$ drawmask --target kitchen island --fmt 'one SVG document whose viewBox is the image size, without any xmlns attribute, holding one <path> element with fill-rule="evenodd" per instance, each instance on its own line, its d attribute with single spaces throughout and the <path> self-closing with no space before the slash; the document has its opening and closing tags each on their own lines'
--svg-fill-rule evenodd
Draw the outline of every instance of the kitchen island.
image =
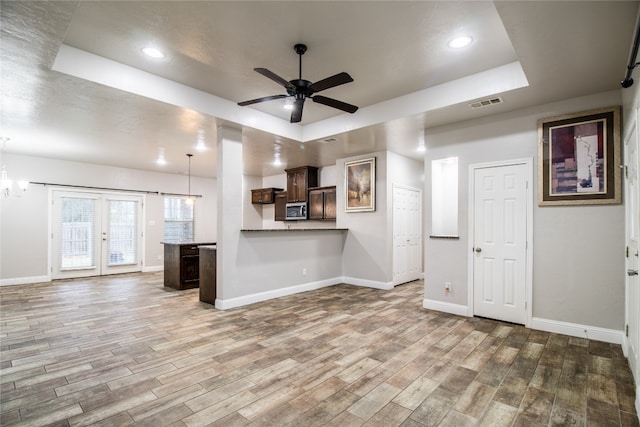
<svg viewBox="0 0 640 427">
<path fill-rule="evenodd" d="M 215 245 L 215 242 L 206 242 L 202 243 L 188 242 L 179 242 L 175 243 L 169 242 L 161 242 L 164 246 L 164 286 L 172 288 L 177 290 L 181 290 L 199 287 L 199 247 L 205 245 Z"/>
</svg>

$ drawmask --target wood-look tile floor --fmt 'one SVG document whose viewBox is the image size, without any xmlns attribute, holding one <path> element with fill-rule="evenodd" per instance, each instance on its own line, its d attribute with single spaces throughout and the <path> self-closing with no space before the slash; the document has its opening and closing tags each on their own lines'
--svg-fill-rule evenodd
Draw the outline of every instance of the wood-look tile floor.
<svg viewBox="0 0 640 427">
<path fill-rule="evenodd" d="M 198 301 L 198 290 L 176 291 L 163 289 L 161 273 L 104 277 L 1 288 L 1 424 L 37 426 L 131 425 L 218 426 L 558 426 L 638 426 L 632 377 L 620 346 L 538 331 L 486 319 L 464 318 L 422 308 L 423 283 L 419 281 L 384 291 L 341 285 L 221 312 Z"/>
</svg>

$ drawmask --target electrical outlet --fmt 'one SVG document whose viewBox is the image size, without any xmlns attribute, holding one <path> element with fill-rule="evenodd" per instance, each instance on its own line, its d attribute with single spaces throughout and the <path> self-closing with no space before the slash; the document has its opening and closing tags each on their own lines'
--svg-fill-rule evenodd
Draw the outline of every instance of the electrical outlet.
<svg viewBox="0 0 640 427">
<path fill-rule="evenodd" d="M 447 292 L 451 292 L 452 290 L 452 286 L 451 282 L 445 282 L 445 291 Z"/>
<path fill-rule="evenodd" d="M 302 275 L 305 276 L 307 275 L 307 268 L 305 267 L 303 267 L 302 271 Z"/>
</svg>

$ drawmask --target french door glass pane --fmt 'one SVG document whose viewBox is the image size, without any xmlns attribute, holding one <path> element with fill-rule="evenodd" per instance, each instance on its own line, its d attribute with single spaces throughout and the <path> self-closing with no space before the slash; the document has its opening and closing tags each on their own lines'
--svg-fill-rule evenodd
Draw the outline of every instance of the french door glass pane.
<svg viewBox="0 0 640 427">
<path fill-rule="evenodd" d="M 63 197 L 62 200 L 61 246 L 61 269 L 78 268 L 85 268 L 95 266 L 95 249 L 94 245 L 96 229 L 95 224 L 95 200 L 84 198 L 73 198 Z"/>
<path fill-rule="evenodd" d="M 136 263 L 137 247 L 137 201 L 115 200 L 109 200 L 109 252 L 108 265 L 117 265 L 132 264 Z"/>
</svg>

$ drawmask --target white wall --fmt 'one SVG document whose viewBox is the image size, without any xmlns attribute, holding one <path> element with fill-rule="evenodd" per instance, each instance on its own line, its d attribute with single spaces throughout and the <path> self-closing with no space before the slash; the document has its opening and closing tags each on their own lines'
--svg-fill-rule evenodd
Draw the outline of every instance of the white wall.
<svg viewBox="0 0 640 427">
<path fill-rule="evenodd" d="M 624 306 L 624 205 L 552 207 L 539 207 L 534 199 L 533 220 L 533 317 L 622 331 Z M 621 92 L 617 90 L 582 98 L 575 99 L 428 130 L 425 135 L 427 150 L 425 165 L 425 193 L 427 202 L 431 197 L 431 182 L 430 165 L 432 160 L 454 156 L 459 156 L 459 240 L 444 240 L 428 239 L 425 246 L 425 299 L 467 306 L 467 299 L 469 179 L 468 168 L 470 164 L 529 157 L 534 159 L 534 170 L 537 174 L 537 119 L 621 104 Z M 428 208 L 425 212 L 426 235 L 430 235 L 431 213 Z M 445 293 L 443 285 L 445 281 L 453 282 L 453 292 Z M 537 197 L 537 180 L 534 176 L 534 197 Z"/>
<path fill-rule="evenodd" d="M 422 163 L 391 152 L 380 151 L 368 154 L 341 159 L 336 161 L 337 187 L 337 227 L 349 229 L 346 240 L 342 262 L 343 275 L 346 281 L 369 286 L 385 288 L 391 287 L 393 279 L 392 190 L 393 183 L 412 187 L 421 188 L 423 176 Z M 344 165 L 347 161 L 376 157 L 376 193 L 375 198 L 376 208 L 375 212 L 345 212 L 344 187 Z"/>
<path fill-rule="evenodd" d="M 1 199 L 0 204 L 0 279 L 14 283 L 27 283 L 36 278 L 44 281 L 48 277 L 49 241 L 49 194 L 51 189 L 65 188 L 32 184 L 22 198 Z M 28 156 L 4 154 L 2 160 L 11 176 L 35 182 L 176 193 L 186 193 L 186 178 L 181 175 L 160 173 Z M 192 193 L 202 195 L 195 203 L 195 240 L 200 241 L 216 241 L 216 195 L 214 179 L 192 177 L 191 182 Z M 147 194 L 145 198 L 145 239 L 144 269 L 162 268 L 163 264 L 163 248 L 160 243 L 163 238 L 163 196 Z"/>
<path fill-rule="evenodd" d="M 341 274 L 341 261 L 344 233 L 340 231 L 240 231 L 247 228 L 263 229 L 259 213 L 263 207 L 250 204 L 250 189 L 274 186 L 256 177 L 242 176 L 242 148 L 240 131 L 219 127 L 218 132 L 218 178 L 219 211 L 218 226 L 219 234 L 217 257 L 218 267 L 216 308 L 227 308 L 301 291 L 334 284 Z"/>
</svg>

